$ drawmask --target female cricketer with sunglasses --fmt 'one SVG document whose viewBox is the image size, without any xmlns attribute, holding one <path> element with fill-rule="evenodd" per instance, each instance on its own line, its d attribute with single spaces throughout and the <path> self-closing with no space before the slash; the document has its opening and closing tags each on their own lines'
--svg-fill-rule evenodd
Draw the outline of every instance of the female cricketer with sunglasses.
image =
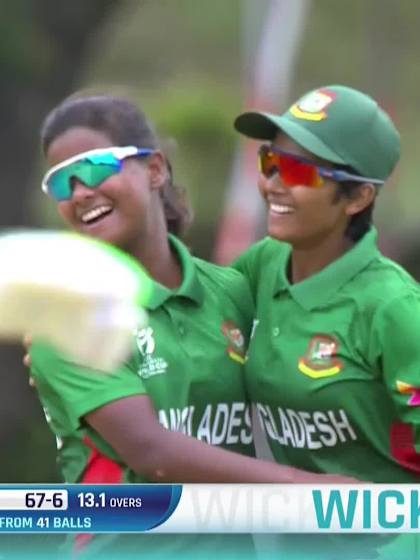
<svg viewBox="0 0 420 560">
<path fill-rule="evenodd" d="M 273 454 L 278 463 L 321 473 L 337 472 L 363 480 L 381 483 L 418 483 L 420 479 L 420 343 L 420 289 L 414 279 L 398 265 L 381 254 L 376 243 L 377 233 L 372 224 L 372 213 L 378 191 L 390 175 L 401 156 L 399 135 L 388 115 L 367 95 L 345 86 L 326 86 L 306 94 L 281 115 L 253 112 L 242 113 L 235 121 L 236 130 L 249 137 L 266 141 L 259 151 L 260 171 L 259 188 L 268 208 L 268 236 L 239 258 L 236 266 L 249 278 L 256 304 L 256 320 L 245 369 L 248 393 L 255 404 Z M 365 558 L 356 545 L 367 543 L 354 537 L 340 553 L 340 558 L 347 550 L 352 557 Z M 294 553 L 315 558 L 316 542 L 310 537 L 305 550 L 301 539 Z M 329 550 L 320 548 L 319 557 L 325 558 Z"/>
<path fill-rule="evenodd" d="M 145 117 L 124 99 L 106 96 L 68 98 L 47 116 L 42 131 L 42 146 L 50 169 L 43 181 L 43 189 L 56 201 L 60 214 L 72 229 L 115 245 L 140 261 L 154 280 L 154 292 L 148 308 L 150 324 L 136 335 L 137 350 L 131 361 L 112 374 L 98 374 L 65 360 L 47 345 L 34 342 L 31 349 L 32 375 L 51 427 L 59 441 L 59 460 L 66 482 L 107 483 L 152 481 L 169 482 L 284 482 L 347 481 L 342 477 L 325 477 L 255 459 L 250 414 L 244 387 L 242 369 L 253 313 L 253 306 L 247 283 L 239 272 L 207 263 L 192 257 L 178 238 L 190 217 L 184 203 L 180 205 L 170 168 Z M 186 552 L 184 544 L 199 543 L 201 554 L 238 554 L 249 542 L 247 537 L 160 536 L 141 539 L 142 553 Z M 141 546 L 137 536 L 119 543 L 118 554 Z M 93 539 L 102 545 L 116 538 L 100 536 Z M 82 546 L 90 537 L 79 537 L 77 544 Z"/>
</svg>

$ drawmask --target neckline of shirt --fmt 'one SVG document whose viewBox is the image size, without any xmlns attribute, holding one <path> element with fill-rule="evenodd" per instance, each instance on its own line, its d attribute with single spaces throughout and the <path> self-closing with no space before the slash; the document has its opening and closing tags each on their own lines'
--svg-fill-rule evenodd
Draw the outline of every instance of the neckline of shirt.
<svg viewBox="0 0 420 560">
<path fill-rule="evenodd" d="M 202 304 L 204 296 L 203 288 L 200 282 L 194 260 L 187 247 L 177 238 L 173 235 L 169 233 L 168 238 L 171 246 L 180 261 L 182 274 L 182 283 L 177 289 L 170 289 L 154 280 L 153 287 L 152 296 L 146 308 L 150 310 L 155 310 L 163 304 L 169 299 L 173 297 L 182 297 L 188 299 L 198 305 Z"/>
<path fill-rule="evenodd" d="M 291 247 L 284 251 L 278 278 L 273 295 L 277 295 L 281 291 L 287 290 L 300 306 L 309 311 L 328 302 L 339 290 L 360 272 L 371 262 L 381 254 L 377 246 L 377 228 L 371 227 L 361 240 L 356 243 L 351 249 L 316 274 L 296 284 L 290 284 L 287 275 L 287 269 L 291 253 Z"/>
</svg>

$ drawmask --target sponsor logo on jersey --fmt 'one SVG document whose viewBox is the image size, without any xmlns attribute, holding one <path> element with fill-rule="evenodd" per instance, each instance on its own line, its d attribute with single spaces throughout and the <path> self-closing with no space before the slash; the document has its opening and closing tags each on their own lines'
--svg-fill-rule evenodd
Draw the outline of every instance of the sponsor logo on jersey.
<svg viewBox="0 0 420 560">
<path fill-rule="evenodd" d="M 168 364 L 165 359 L 154 355 L 156 349 L 156 345 L 153 328 L 149 326 L 136 331 L 136 341 L 138 349 L 142 357 L 142 362 L 139 367 L 138 375 L 144 379 L 157 375 L 165 373 L 168 367 Z"/>
<path fill-rule="evenodd" d="M 283 446 L 288 446 L 293 448 L 317 450 L 323 448 L 334 447 L 340 444 L 357 440 L 357 435 L 344 409 L 333 409 L 318 411 L 312 411 L 276 408 L 266 404 L 256 403 L 256 409 L 261 425 L 269 439 Z"/>
<path fill-rule="evenodd" d="M 313 121 L 320 121 L 328 118 L 327 108 L 332 103 L 336 96 L 336 93 L 325 89 L 321 89 L 316 91 L 312 92 L 305 96 L 290 108 L 290 111 L 294 117 L 301 119 Z"/>
<path fill-rule="evenodd" d="M 337 340 L 333 337 L 328 335 L 315 335 L 310 341 L 306 355 L 298 361 L 298 366 L 299 370 L 306 375 L 315 379 L 332 376 L 338 374 L 343 368 L 342 362 L 336 357 L 338 352 L 339 345 Z"/>
<path fill-rule="evenodd" d="M 420 406 L 420 388 L 406 383 L 398 380 L 396 382 L 397 389 L 399 393 L 407 395 L 412 395 L 408 401 L 408 406 Z"/>
<path fill-rule="evenodd" d="M 245 363 L 246 348 L 245 345 L 245 339 L 241 331 L 232 321 L 226 321 L 222 324 L 221 328 L 224 335 L 228 341 L 228 345 L 227 352 L 229 356 L 232 360 L 236 361 L 241 364 Z"/>
</svg>

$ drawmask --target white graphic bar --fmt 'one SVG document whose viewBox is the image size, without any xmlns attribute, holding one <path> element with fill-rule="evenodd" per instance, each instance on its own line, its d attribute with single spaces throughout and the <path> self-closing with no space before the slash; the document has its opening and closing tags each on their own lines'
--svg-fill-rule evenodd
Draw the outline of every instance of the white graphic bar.
<svg viewBox="0 0 420 560">
<path fill-rule="evenodd" d="M 420 532 L 420 485 L 385 485 L 381 484 L 339 485 L 221 485 L 211 484 L 193 485 L 183 485 L 180 502 L 170 518 L 152 532 L 176 533 L 180 532 L 193 533 L 367 533 L 402 532 Z"/>
<path fill-rule="evenodd" d="M 68 490 L 60 490 L 36 488 L 28 490 L 14 489 L 0 489 L 0 510 L 23 510 L 30 511 L 65 510 L 68 508 Z"/>
</svg>

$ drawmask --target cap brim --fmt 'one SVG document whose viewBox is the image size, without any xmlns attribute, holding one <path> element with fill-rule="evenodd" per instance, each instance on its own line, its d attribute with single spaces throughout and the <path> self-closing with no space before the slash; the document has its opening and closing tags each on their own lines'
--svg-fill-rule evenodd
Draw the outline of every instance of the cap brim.
<svg viewBox="0 0 420 560">
<path fill-rule="evenodd" d="M 235 129 L 240 133 L 251 138 L 262 140 L 274 140 L 279 130 L 283 132 L 303 148 L 320 158 L 338 164 L 347 164 L 337 153 L 333 151 L 322 141 L 305 127 L 284 117 L 268 113 L 254 112 L 247 112 L 240 115 L 235 119 L 234 124 Z"/>
</svg>

